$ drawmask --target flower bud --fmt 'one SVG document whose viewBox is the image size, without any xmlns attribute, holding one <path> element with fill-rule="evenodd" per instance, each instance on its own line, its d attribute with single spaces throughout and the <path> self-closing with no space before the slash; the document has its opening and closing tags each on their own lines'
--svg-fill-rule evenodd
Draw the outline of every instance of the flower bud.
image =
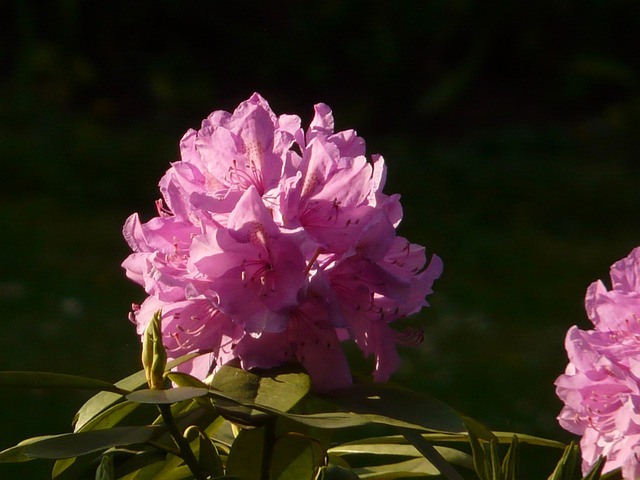
<svg viewBox="0 0 640 480">
<path fill-rule="evenodd" d="M 162 310 L 158 310 L 149 323 L 145 331 L 142 344 L 142 361 L 148 385 L 152 389 L 163 389 L 164 383 L 164 376 L 167 360 L 166 352 L 162 341 L 161 322 Z"/>
</svg>

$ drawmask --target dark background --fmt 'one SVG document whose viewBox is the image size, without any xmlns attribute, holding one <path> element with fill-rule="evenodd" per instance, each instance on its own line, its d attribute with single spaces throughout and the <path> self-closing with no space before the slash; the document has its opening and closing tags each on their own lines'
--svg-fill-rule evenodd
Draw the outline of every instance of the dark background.
<svg viewBox="0 0 640 480">
<path fill-rule="evenodd" d="M 126 318 L 130 303 L 143 300 L 143 291 L 126 279 L 118 264 L 129 253 L 119 231 L 125 218 L 135 210 L 148 220 L 153 214 L 158 180 L 171 161 L 177 161 L 179 137 L 214 109 L 230 110 L 256 90 L 266 97 L 276 114 L 297 113 L 308 123 L 314 103 L 322 101 L 332 106 L 338 129 L 355 128 L 366 139 L 369 153 L 383 153 L 389 169 L 386 193 L 401 192 L 406 216 L 399 232 L 443 257 L 446 271 L 436 285 L 431 307 L 409 322 L 425 328 L 425 343 L 416 350 L 403 350 L 404 365 L 393 380 L 433 394 L 497 430 L 513 430 L 567 440 L 554 420 L 561 407 L 552 382 L 565 368 L 564 333 L 573 324 L 590 327 L 583 310 L 584 291 L 593 280 L 607 276 L 609 265 L 640 243 L 639 165 L 640 73 L 637 63 L 640 3 L 629 1 L 407 1 L 227 2 L 106 2 L 11 0 L 0 3 L 0 320 L 0 369 L 45 369 L 116 380 L 138 369 L 138 338 Z M 0 449 L 31 435 L 68 432 L 71 417 L 88 394 L 63 392 L 0 390 Z M 0 465 L 1 478 L 46 478 L 48 464 L 32 462 L 16 466 Z M 528 467 L 522 478 L 546 478 L 550 471 L 539 450 L 531 450 L 541 471 Z"/>
</svg>

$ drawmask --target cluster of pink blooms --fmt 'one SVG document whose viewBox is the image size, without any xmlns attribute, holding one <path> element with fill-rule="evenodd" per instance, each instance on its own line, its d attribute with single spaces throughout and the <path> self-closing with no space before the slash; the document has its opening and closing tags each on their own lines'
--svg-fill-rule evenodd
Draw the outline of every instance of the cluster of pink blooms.
<svg viewBox="0 0 640 480">
<path fill-rule="evenodd" d="M 375 381 L 385 381 L 400 363 L 395 345 L 419 341 L 422 334 L 409 330 L 400 332 L 390 328 L 389 323 L 420 310 L 442 268 L 440 258 L 432 256 L 428 265 L 424 248 L 395 235 L 402 213 L 398 195 L 382 194 L 387 169 L 381 156 L 366 160 L 364 141 L 352 130 L 334 132 L 332 112 L 325 104 L 316 104 L 314 118 L 305 133 L 299 117 L 291 115 L 276 116 L 262 97 L 256 93 L 232 112 L 216 111 L 203 121 L 200 131 L 189 130 L 180 141 L 181 161 L 173 163 L 159 183 L 163 199 L 157 202 L 158 216 L 143 224 L 135 213 L 126 220 L 123 233 L 133 252 L 123 263 L 127 276 L 144 287 L 149 297 L 131 313 L 141 335 L 155 312 L 161 309 L 163 338 L 170 359 L 195 351 L 207 352 L 182 368 L 202 379 L 222 365 L 237 358 L 244 369 L 274 367 L 296 361 L 307 370 L 317 391 L 350 386 L 352 375 L 339 342 L 352 339 L 366 356 L 375 356 Z"/>
<path fill-rule="evenodd" d="M 556 381 L 558 397 L 566 403 L 559 417 L 560 424 L 567 430 L 582 436 L 581 445 L 584 473 L 601 456 L 606 456 L 605 472 L 620 468 L 625 479 L 640 479 L 640 248 L 636 248 L 625 258 L 612 265 L 611 270 L 612 289 L 608 290 L 601 281 L 594 282 L 586 292 L 586 311 L 595 328 L 591 330 L 583 331 L 574 326 L 567 332 L 566 347 L 570 362 L 565 371 Z"/>
</svg>

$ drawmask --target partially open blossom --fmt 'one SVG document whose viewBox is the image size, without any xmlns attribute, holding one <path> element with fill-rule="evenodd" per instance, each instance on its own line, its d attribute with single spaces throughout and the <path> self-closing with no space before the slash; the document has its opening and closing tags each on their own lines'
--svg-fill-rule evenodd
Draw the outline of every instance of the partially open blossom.
<svg viewBox="0 0 640 480">
<path fill-rule="evenodd" d="M 565 429 L 582 436 L 581 445 L 584 473 L 601 456 L 606 456 L 605 473 L 621 467 L 624 479 L 640 479 L 640 248 L 636 248 L 625 258 L 613 264 L 611 268 L 612 287 L 609 291 L 601 281 L 596 281 L 588 288 L 585 303 L 588 316 L 596 328 L 584 331 L 574 326 L 567 332 L 566 347 L 570 362 L 564 374 L 556 380 L 557 394 L 565 404 L 558 421 Z"/>
<path fill-rule="evenodd" d="M 206 354 L 179 367 L 202 379 L 228 361 L 238 359 L 243 368 L 268 368 L 292 362 L 300 363 L 308 372 L 317 391 L 349 386 L 352 378 L 340 342 L 353 339 L 366 356 L 375 356 L 374 380 L 385 381 L 398 366 L 397 345 L 422 336 L 395 331 L 389 324 L 426 306 L 425 299 L 442 270 L 441 260 L 433 255 L 428 263 L 424 248 L 395 235 L 402 216 L 399 196 L 383 194 L 386 172 L 383 157 L 366 158 L 364 141 L 352 130 L 334 132 L 332 112 L 325 104 L 315 105 L 315 115 L 306 133 L 295 115 L 276 116 L 262 97 L 256 93 L 232 113 L 217 111 L 204 120 L 200 129 L 187 131 L 180 144 L 182 160 L 172 164 L 159 183 L 163 199 L 157 202 L 158 216 L 143 224 L 135 213 L 125 222 L 124 235 L 133 252 L 122 264 L 129 278 L 142 285 L 149 297 L 131 313 L 141 336 L 156 311 L 162 309 L 162 332 L 169 359 L 197 350 Z"/>
</svg>

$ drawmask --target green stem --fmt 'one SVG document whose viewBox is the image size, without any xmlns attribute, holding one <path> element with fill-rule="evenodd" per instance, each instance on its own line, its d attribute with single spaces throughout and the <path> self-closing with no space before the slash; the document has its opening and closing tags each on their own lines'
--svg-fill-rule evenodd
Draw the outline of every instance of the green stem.
<svg viewBox="0 0 640 480">
<path fill-rule="evenodd" d="M 166 404 L 160 404 L 158 406 L 164 422 L 169 432 L 177 446 L 180 452 L 180 455 L 191 471 L 196 480 L 206 480 L 206 476 L 201 471 L 198 461 L 190 447 L 188 442 L 180 432 L 178 429 L 172 414 L 170 405 Z"/>
</svg>

